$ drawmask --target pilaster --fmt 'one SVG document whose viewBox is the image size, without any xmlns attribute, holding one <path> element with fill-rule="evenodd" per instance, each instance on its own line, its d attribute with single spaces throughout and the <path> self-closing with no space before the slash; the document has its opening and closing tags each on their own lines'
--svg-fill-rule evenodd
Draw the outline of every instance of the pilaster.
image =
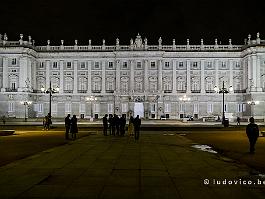
<svg viewBox="0 0 265 199">
<path fill-rule="evenodd" d="M 62 94 L 64 90 L 64 67 L 63 69 L 64 65 L 64 61 L 62 60 L 61 59 L 59 63 L 60 71 L 60 82 L 59 89 L 59 93 Z"/>
<path fill-rule="evenodd" d="M 201 63 L 201 83 L 200 81 L 201 89 L 201 93 L 204 94 L 205 92 L 205 80 L 204 69 L 205 65 L 204 67 L 205 61 L 206 60 L 202 60 L 200 61 Z"/>
<path fill-rule="evenodd" d="M 162 77 L 163 79 L 162 72 L 162 60 L 158 60 L 158 91 L 161 93 L 163 91 L 162 84 Z"/>
<path fill-rule="evenodd" d="M 50 60 L 46 60 L 45 62 L 46 68 L 46 85 L 45 89 L 48 89 L 49 88 L 50 76 Z"/>
<path fill-rule="evenodd" d="M 144 60 L 144 67 L 143 65 L 144 69 L 144 89 L 147 93 L 149 90 L 149 81 L 148 76 L 149 78 L 148 70 L 149 72 L 148 67 L 149 69 L 148 64 L 148 60 Z"/>
<path fill-rule="evenodd" d="M 172 63 L 173 68 L 172 66 L 173 70 L 172 68 L 173 71 L 172 72 L 173 83 L 172 90 L 173 88 L 172 93 L 175 94 L 176 92 L 176 77 L 177 79 L 176 74 L 176 60 L 173 60 Z"/>
<path fill-rule="evenodd" d="M 132 60 L 129 61 L 130 73 L 130 91 L 133 91 L 134 89 L 134 61 Z"/>
<path fill-rule="evenodd" d="M 26 85 L 25 85 L 27 77 L 28 69 L 28 62 L 27 57 L 21 57 L 19 61 L 19 82 L 18 91 L 23 91 L 25 89 Z"/>
<path fill-rule="evenodd" d="M 120 92 L 120 60 L 116 60 L 115 64 L 116 62 L 116 69 L 115 67 L 116 71 L 116 91 L 119 92 Z"/>
<path fill-rule="evenodd" d="M 5 89 L 8 88 L 8 59 L 9 58 L 5 57 L 3 59 L 3 85 L 2 83 L 3 87 L 2 89 L 1 87 L 1 91 L 3 92 L 7 90 Z"/>
<path fill-rule="evenodd" d="M 101 93 L 104 94 L 105 94 L 106 90 L 106 80 L 105 82 L 106 78 L 106 70 L 107 66 L 106 68 L 107 61 L 103 60 L 105 61 L 102 61 L 102 88 Z"/>
<path fill-rule="evenodd" d="M 77 94 L 78 86 L 78 61 L 76 60 L 73 61 L 74 73 L 74 86 L 73 93 L 76 94 Z"/>
<path fill-rule="evenodd" d="M 228 61 L 229 73 L 229 85 L 227 85 L 228 89 L 230 86 L 234 86 L 233 77 L 233 61 L 229 59 Z M 231 91 L 230 92 L 231 94 Z"/>
<path fill-rule="evenodd" d="M 92 62 L 90 59 L 87 63 L 88 68 L 87 66 L 87 73 L 88 71 L 87 76 L 87 85 L 88 83 L 87 87 L 88 89 L 87 88 L 87 93 L 91 94 L 91 92 L 92 86 L 91 88 L 92 80 L 92 76 L 91 78 L 92 70 Z"/>
<path fill-rule="evenodd" d="M 189 94 L 191 93 L 191 88 L 190 84 L 191 86 L 190 82 L 191 78 L 190 77 L 190 60 L 187 60 L 186 63 L 187 67 L 185 68 L 187 68 L 186 73 L 187 71 L 186 75 L 187 73 L 186 78 L 187 78 L 186 81 L 187 88 L 186 89 L 186 93 Z"/>
</svg>

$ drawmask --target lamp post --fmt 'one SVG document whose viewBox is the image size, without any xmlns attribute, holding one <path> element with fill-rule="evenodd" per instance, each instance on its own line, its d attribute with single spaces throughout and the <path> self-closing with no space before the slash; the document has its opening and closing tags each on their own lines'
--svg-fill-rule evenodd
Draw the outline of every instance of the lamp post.
<svg viewBox="0 0 265 199">
<path fill-rule="evenodd" d="M 254 110 L 253 112 L 254 106 L 259 104 L 259 101 L 254 101 L 252 98 L 251 101 L 246 102 L 250 105 L 251 110 L 250 113 L 251 111 L 251 116 L 254 117 Z"/>
<path fill-rule="evenodd" d="M 184 102 L 184 106 L 186 101 L 190 101 L 190 98 L 185 95 L 184 96 L 179 98 L 180 101 Z M 183 118 L 185 118 L 185 105 L 184 107 L 184 111 L 183 111 L 184 113 L 183 116 L 184 114 Z"/>
<path fill-rule="evenodd" d="M 25 118 L 24 116 L 25 122 L 27 122 L 27 109 L 30 104 L 32 104 L 32 102 L 30 101 L 21 101 L 20 103 L 25 106 Z"/>
<path fill-rule="evenodd" d="M 224 124 L 225 116 L 225 99 L 224 95 L 228 93 L 233 91 L 233 87 L 231 86 L 230 85 L 229 89 L 225 88 L 224 86 L 224 82 L 223 80 L 223 85 L 220 91 L 219 89 L 216 85 L 214 88 L 214 90 L 215 92 L 220 94 L 221 92 L 222 94 L 222 102 L 223 106 L 222 115 L 222 124 Z"/>
<path fill-rule="evenodd" d="M 53 93 L 58 93 L 59 91 L 59 87 L 53 88 L 51 86 L 51 82 L 50 80 L 49 87 L 46 91 L 44 87 L 41 88 L 41 91 L 47 94 L 49 94 L 49 111 L 48 115 L 50 116 L 50 121 L 51 119 L 51 110 L 52 96 Z"/>
<path fill-rule="evenodd" d="M 91 103 L 91 114 L 90 121 L 93 121 L 93 107 L 92 102 L 96 101 L 98 99 L 94 96 L 89 96 L 91 97 L 88 97 L 85 99 Z"/>
</svg>

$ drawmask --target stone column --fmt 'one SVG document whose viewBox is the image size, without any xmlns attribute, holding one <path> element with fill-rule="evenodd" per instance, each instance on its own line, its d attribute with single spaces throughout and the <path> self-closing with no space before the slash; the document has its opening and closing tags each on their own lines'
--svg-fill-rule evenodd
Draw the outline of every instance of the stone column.
<svg viewBox="0 0 265 199">
<path fill-rule="evenodd" d="M 116 91 L 119 92 L 120 92 L 120 60 L 118 60 L 114 63 L 116 63 Z"/>
<path fill-rule="evenodd" d="M 64 61 L 62 60 L 61 59 L 59 63 L 60 71 L 60 79 L 59 92 L 61 95 L 64 91 Z"/>
<path fill-rule="evenodd" d="M 214 87 L 215 86 L 219 87 L 219 76 L 218 72 L 219 74 L 218 61 L 220 61 L 216 59 L 214 60 L 215 74 L 215 85 L 212 86 Z"/>
<path fill-rule="evenodd" d="M 106 68 L 107 61 L 103 61 L 101 62 L 102 64 L 102 89 L 101 93 L 104 94 L 105 94 L 106 90 L 106 80 L 105 82 L 106 78 L 106 70 L 107 66 Z"/>
<path fill-rule="evenodd" d="M 248 84 L 247 85 L 248 91 L 251 91 L 251 87 L 252 81 L 251 83 L 252 79 L 252 72 L 251 67 L 252 69 L 251 64 L 250 56 L 248 56 L 247 59 L 247 65 L 248 79 Z"/>
<path fill-rule="evenodd" d="M 242 81 L 244 82 L 242 82 L 243 86 L 242 85 L 243 89 L 246 89 L 247 79 L 248 79 L 246 69 L 246 64 L 245 60 L 242 61 L 243 73 L 243 77 Z"/>
<path fill-rule="evenodd" d="M 172 76 L 173 80 L 172 93 L 175 94 L 176 92 L 176 77 L 177 79 L 176 74 L 176 63 L 177 65 L 176 60 L 173 60 L 172 62 L 173 66 L 172 64 L 173 68 L 173 69 L 172 73 L 173 72 Z"/>
<path fill-rule="evenodd" d="M 251 61 L 252 75 L 251 77 L 253 82 L 255 91 L 256 91 L 257 87 L 257 78 L 256 80 L 257 74 L 257 58 L 254 54 L 254 56 L 251 56 Z"/>
<path fill-rule="evenodd" d="M 47 90 L 49 88 L 50 84 L 49 85 L 50 79 L 50 60 L 46 60 L 45 62 L 46 66 L 46 84 L 45 89 Z"/>
<path fill-rule="evenodd" d="M 26 85 L 25 80 L 26 82 L 28 70 L 28 62 L 27 57 L 22 57 L 21 59 L 20 57 L 19 64 L 19 82 L 18 91 L 23 91 L 25 89 Z"/>
<path fill-rule="evenodd" d="M 144 70 L 144 89 L 148 94 L 149 88 L 149 81 L 148 76 L 149 78 L 148 70 L 149 72 L 148 68 L 149 70 L 148 64 L 148 60 L 144 60 L 144 66 L 143 64 Z"/>
<path fill-rule="evenodd" d="M 189 94 L 191 93 L 191 88 L 190 79 L 191 81 L 190 74 L 190 60 L 187 60 L 186 63 L 187 66 L 186 75 L 187 73 L 186 78 L 186 82 L 187 88 L 186 89 L 186 93 Z"/>
<path fill-rule="evenodd" d="M 162 69 L 162 60 L 158 60 L 158 91 L 161 93 L 163 90 L 162 80 L 163 76 Z"/>
<path fill-rule="evenodd" d="M 91 93 L 92 87 L 92 76 L 91 78 L 92 70 L 92 62 L 90 59 L 87 63 L 88 68 L 87 71 L 88 72 L 87 75 L 87 84 L 88 82 L 87 89 L 87 93 L 91 94 L 92 92 Z"/>
<path fill-rule="evenodd" d="M 229 59 L 228 61 L 229 73 L 229 85 L 227 85 L 228 90 L 230 86 L 234 86 L 233 79 L 233 61 Z M 231 94 L 231 91 L 230 92 Z"/>
<path fill-rule="evenodd" d="M 260 65 L 261 63 L 260 58 L 261 57 L 257 56 L 256 69 L 256 73 L 257 87 L 257 91 L 260 92 L 262 91 L 261 82 L 261 76 Z"/>
<path fill-rule="evenodd" d="M 204 69 L 205 65 L 204 67 L 205 60 L 201 60 L 200 63 L 201 61 L 201 83 L 200 81 L 201 87 L 201 93 L 204 94 L 205 92 L 205 80 Z"/>
<path fill-rule="evenodd" d="M 35 59 L 32 65 L 32 72 L 33 76 L 31 78 L 32 84 L 32 88 L 35 90 L 37 90 L 37 86 L 36 77 L 37 73 L 36 75 L 37 65 L 37 63 Z"/>
<path fill-rule="evenodd" d="M 76 94 L 77 94 L 78 86 L 78 61 L 76 60 L 73 61 L 74 73 L 74 88 L 73 93 Z"/>
<path fill-rule="evenodd" d="M 5 89 L 9 87 L 8 82 L 8 59 L 9 58 L 5 57 L 3 59 L 3 85 L 2 83 L 3 87 L 1 88 L 1 92 L 5 92 L 7 90 Z"/>
<path fill-rule="evenodd" d="M 129 61 L 130 73 L 130 91 L 133 91 L 134 89 L 134 61 L 132 60 Z"/>
</svg>

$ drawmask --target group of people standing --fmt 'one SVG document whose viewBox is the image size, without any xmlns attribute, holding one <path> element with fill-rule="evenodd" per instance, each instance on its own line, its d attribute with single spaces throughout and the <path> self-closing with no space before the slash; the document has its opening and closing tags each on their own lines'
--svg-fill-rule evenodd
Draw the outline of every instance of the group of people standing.
<svg viewBox="0 0 265 199">
<path fill-rule="evenodd" d="M 103 132 L 104 136 L 107 136 L 108 128 L 109 130 L 109 134 L 114 136 L 117 135 L 124 136 L 125 132 L 126 120 L 125 115 L 122 115 L 122 117 L 117 116 L 119 115 L 114 114 L 114 116 L 110 115 L 108 119 L 108 114 L 104 114 L 106 115 L 103 118 Z M 141 124 L 141 120 L 139 117 L 139 115 L 137 115 L 135 119 L 132 115 L 130 118 L 128 128 L 128 135 L 131 136 L 135 135 L 135 140 L 138 140 L 139 138 L 140 128 Z"/>
<path fill-rule="evenodd" d="M 76 134 L 78 133 L 77 120 L 76 115 L 73 115 L 72 119 L 71 117 L 70 119 L 70 114 L 68 114 L 65 119 L 65 130 L 66 128 L 65 135 L 65 139 L 68 139 L 66 140 L 70 139 L 69 134 L 71 134 L 71 139 L 74 139 L 72 140 L 76 139 Z"/>
</svg>

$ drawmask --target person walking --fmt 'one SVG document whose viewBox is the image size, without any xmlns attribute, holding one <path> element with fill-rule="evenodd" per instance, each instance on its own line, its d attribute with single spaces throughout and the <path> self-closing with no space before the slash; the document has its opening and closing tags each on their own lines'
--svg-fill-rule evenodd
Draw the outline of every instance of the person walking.
<svg viewBox="0 0 265 199">
<path fill-rule="evenodd" d="M 135 138 L 135 141 L 139 140 L 140 129 L 141 123 L 141 118 L 140 120 L 139 116 L 138 114 L 134 120 L 133 125 L 134 123 L 134 132 L 135 136 L 134 134 Z"/>
<path fill-rule="evenodd" d="M 133 125 L 134 120 L 133 116 L 130 116 L 128 127 L 128 136 L 134 136 L 134 123 Z"/>
<path fill-rule="evenodd" d="M 121 136 L 124 136 L 125 132 L 126 120 L 125 115 L 122 115 L 121 119 L 120 117 L 120 130 Z"/>
<path fill-rule="evenodd" d="M 240 122 L 241 120 L 239 116 L 237 118 L 237 125 L 240 125 Z"/>
<path fill-rule="evenodd" d="M 72 136 L 72 139 L 75 140 L 76 138 L 76 134 L 78 133 L 77 120 L 76 115 L 73 115 L 72 119 L 71 120 L 70 132 Z"/>
<path fill-rule="evenodd" d="M 259 136 L 259 129 L 258 125 L 254 123 L 254 119 L 252 116 L 249 120 L 250 123 L 247 125 L 246 129 L 246 133 L 249 140 L 250 146 L 250 153 L 253 154 L 255 153 L 255 145 L 257 140 Z"/>
<path fill-rule="evenodd" d="M 103 118 L 103 132 L 104 136 L 107 136 L 108 122 L 107 116 L 109 115 L 105 114 L 105 116 Z"/>
<path fill-rule="evenodd" d="M 68 114 L 65 119 L 65 139 L 68 140 L 69 139 L 69 135 L 70 127 L 71 123 L 70 114 Z"/>
</svg>

